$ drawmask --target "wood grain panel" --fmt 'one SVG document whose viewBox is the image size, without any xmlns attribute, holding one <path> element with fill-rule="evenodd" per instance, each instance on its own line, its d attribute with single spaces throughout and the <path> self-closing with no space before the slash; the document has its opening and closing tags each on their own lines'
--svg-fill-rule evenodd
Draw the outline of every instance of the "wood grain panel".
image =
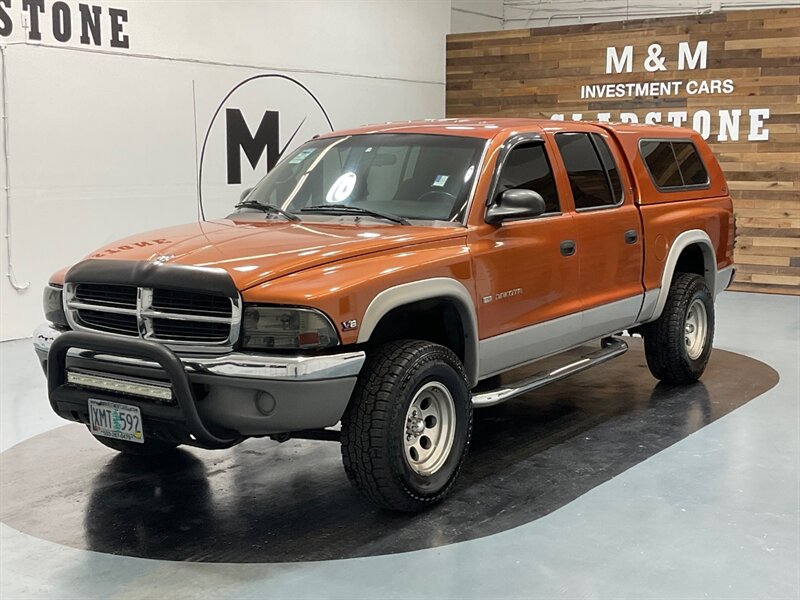
<svg viewBox="0 0 800 600">
<path fill-rule="evenodd" d="M 737 280 L 733 289 L 800 294 L 800 8 L 778 8 L 766 10 L 720 12 L 709 15 L 451 35 L 447 41 L 447 115 L 451 117 L 484 116 L 513 116 L 543 118 L 562 113 L 567 120 L 579 113 L 584 120 L 596 120 L 598 113 L 611 113 L 611 120 L 619 120 L 622 112 L 635 114 L 641 122 L 649 111 L 660 112 L 665 123 L 670 112 L 687 112 L 686 126 L 691 127 L 698 111 L 710 112 L 710 143 L 726 173 L 734 201 L 737 224 L 736 252 Z M 670 96 L 627 96 L 623 98 L 581 98 L 581 85 L 645 82 L 682 81 L 680 92 Z M 678 44 L 686 41 L 692 51 L 701 39 L 708 42 L 706 69 L 677 70 Z M 606 73 L 606 49 L 613 44 L 620 53 L 625 45 L 633 45 L 632 72 Z M 685 82 L 732 79 L 734 90 L 728 94 L 688 94 Z M 737 139 L 719 141 L 720 111 L 741 110 Z M 768 108 L 771 114 L 762 124 L 769 132 L 767 140 L 749 140 L 751 109 Z M 661 44 L 666 70 L 648 72 L 643 65 L 650 44 Z"/>
</svg>

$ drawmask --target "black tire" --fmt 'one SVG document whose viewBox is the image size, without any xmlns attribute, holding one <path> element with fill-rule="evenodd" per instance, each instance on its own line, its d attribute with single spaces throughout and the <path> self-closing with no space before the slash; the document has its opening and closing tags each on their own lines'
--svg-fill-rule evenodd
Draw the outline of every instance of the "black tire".
<svg viewBox="0 0 800 600">
<path fill-rule="evenodd" d="M 342 457 L 347 476 L 357 489 L 376 505 L 386 509 L 407 512 L 417 512 L 441 500 L 450 492 L 460 470 L 470 442 L 472 427 L 472 411 L 471 396 L 464 369 L 456 355 L 447 348 L 430 342 L 405 340 L 389 343 L 369 354 L 342 422 Z M 424 406 L 424 393 L 438 394 L 439 398 L 427 403 L 453 407 L 452 418 L 443 416 L 439 431 L 452 431 L 452 437 L 432 433 L 433 449 L 425 452 L 438 452 L 437 465 L 430 473 L 421 474 L 425 461 L 412 465 L 415 449 L 406 447 L 416 438 L 409 428 L 421 427 L 423 431 L 413 430 L 420 443 L 424 441 L 428 417 L 410 417 L 416 406 Z"/>
<path fill-rule="evenodd" d="M 714 333 L 714 302 L 710 291 L 703 277 L 689 273 L 678 273 L 672 281 L 666 303 L 659 319 L 648 325 L 643 330 L 645 354 L 649 369 L 653 376 L 667 384 L 689 384 L 698 380 L 706 368 L 712 347 Z M 696 339 L 702 339 L 702 348 L 688 343 L 688 337 L 691 333 L 686 326 L 692 326 L 692 320 L 687 324 L 687 316 L 696 314 L 701 305 L 705 310 L 705 333 Z"/>
<path fill-rule="evenodd" d="M 126 455 L 142 457 L 150 457 L 159 456 L 174 451 L 179 445 L 156 439 L 150 439 L 141 444 L 102 436 L 93 436 L 96 440 L 103 445 Z"/>
</svg>

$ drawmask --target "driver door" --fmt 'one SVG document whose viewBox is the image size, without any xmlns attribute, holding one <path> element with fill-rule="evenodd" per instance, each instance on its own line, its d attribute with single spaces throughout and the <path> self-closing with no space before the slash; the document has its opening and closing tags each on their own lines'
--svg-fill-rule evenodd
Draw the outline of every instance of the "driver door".
<svg viewBox="0 0 800 600">
<path fill-rule="evenodd" d="M 481 334 L 480 349 L 480 378 L 488 377 L 512 367 L 575 345 L 579 336 L 581 303 L 579 295 L 578 260 L 570 196 L 562 191 L 552 169 L 554 149 L 550 147 L 551 142 L 536 134 L 521 134 L 507 141 L 498 160 L 490 193 L 493 203 L 504 190 L 522 188 L 538 192 L 545 199 L 546 212 L 538 217 L 504 221 L 498 225 L 482 224 L 472 231 L 470 246 L 475 267 L 477 306 Z"/>
</svg>

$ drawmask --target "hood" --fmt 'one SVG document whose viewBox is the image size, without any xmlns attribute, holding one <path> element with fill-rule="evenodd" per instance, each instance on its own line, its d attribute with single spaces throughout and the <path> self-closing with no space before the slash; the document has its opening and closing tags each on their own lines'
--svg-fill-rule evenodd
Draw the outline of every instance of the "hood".
<svg viewBox="0 0 800 600">
<path fill-rule="evenodd" d="M 122 239 L 102 248 L 86 258 L 137 261 L 156 261 L 171 264 L 222 268 L 229 273 L 238 289 L 242 290 L 291 273 L 369 253 L 390 250 L 414 244 L 450 239 L 465 236 L 465 230 L 457 227 L 409 226 L 342 223 L 288 222 L 269 220 L 261 222 L 222 220 L 200 222 L 156 230 Z"/>
</svg>

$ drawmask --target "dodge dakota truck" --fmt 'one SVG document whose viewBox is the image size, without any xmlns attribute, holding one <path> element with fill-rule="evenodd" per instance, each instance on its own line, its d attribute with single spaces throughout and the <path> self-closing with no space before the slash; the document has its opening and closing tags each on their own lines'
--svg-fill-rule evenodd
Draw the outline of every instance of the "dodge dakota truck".
<svg viewBox="0 0 800 600">
<path fill-rule="evenodd" d="M 446 119 L 371 126 L 318 136 L 284 156 L 259 184 L 242 195 L 229 217 L 143 233 L 112 243 L 52 277 L 44 292 L 45 323 L 36 330 L 33 344 L 47 376 L 50 406 L 60 417 L 85 424 L 99 442 L 119 452 L 153 458 L 185 444 L 209 449 L 230 447 L 252 437 L 320 439 L 340 442 L 346 476 L 369 500 L 386 509 L 418 512 L 450 492 L 471 442 L 473 409 L 494 405 L 618 356 L 628 349 L 622 333 L 642 335 L 647 364 L 654 377 L 673 385 L 695 382 L 704 371 L 712 348 L 715 296 L 732 282 L 734 225 L 731 197 L 719 164 L 701 137 L 692 130 L 657 126 L 506 119 Z M 597 342 L 582 358 L 503 384 L 500 373 Z"/>
</svg>

